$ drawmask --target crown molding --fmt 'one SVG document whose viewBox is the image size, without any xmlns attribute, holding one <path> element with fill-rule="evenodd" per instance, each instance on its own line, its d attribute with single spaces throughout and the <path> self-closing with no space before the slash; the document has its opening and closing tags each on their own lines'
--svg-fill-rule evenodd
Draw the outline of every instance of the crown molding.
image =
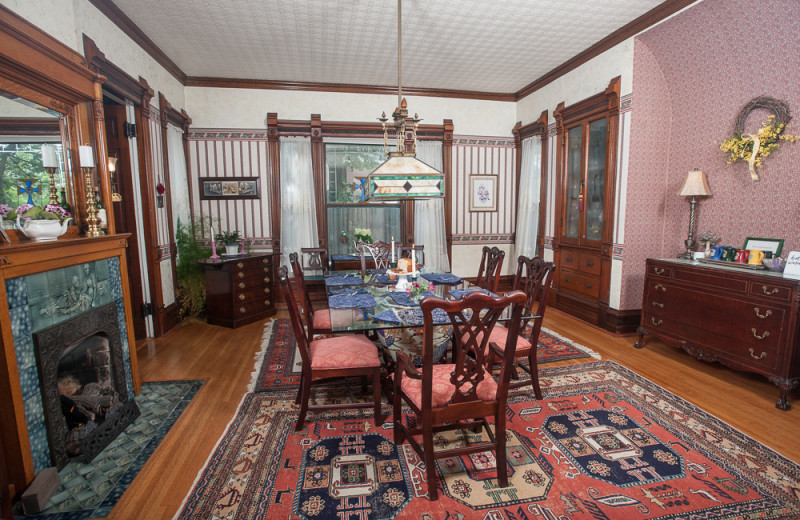
<svg viewBox="0 0 800 520">
<path fill-rule="evenodd" d="M 695 2 L 698 0 L 667 0 L 619 29 L 550 71 L 515 93 L 515 100 L 518 101 L 531 94 L 582 65 L 602 53 L 621 43 L 631 37 L 647 29 Z"/>
<path fill-rule="evenodd" d="M 129 18 L 110 0 L 89 0 L 89 2 L 99 10 L 158 63 L 180 82 L 185 85 L 187 75 Z"/>
<path fill-rule="evenodd" d="M 203 77 L 190 76 L 186 78 L 185 85 L 195 87 L 234 88 L 330 92 L 393 95 L 397 94 L 397 86 L 366 85 L 335 83 L 321 83 L 288 81 Z M 515 102 L 515 94 L 442 89 L 407 87 L 403 86 L 403 95 L 415 96 L 457 98 L 510 102 Z"/>
</svg>

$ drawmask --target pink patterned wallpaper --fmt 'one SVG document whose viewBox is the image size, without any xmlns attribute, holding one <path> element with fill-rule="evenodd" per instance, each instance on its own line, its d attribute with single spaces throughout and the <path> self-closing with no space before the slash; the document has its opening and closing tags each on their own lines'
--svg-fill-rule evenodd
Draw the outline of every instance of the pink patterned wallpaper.
<svg viewBox="0 0 800 520">
<path fill-rule="evenodd" d="M 800 249 L 800 196 L 800 143 L 782 145 L 759 170 L 761 181 L 751 182 L 745 163 L 727 164 L 718 143 L 731 134 L 736 116 L 743 105 L 756 96 L 768 95 L 788 102 L 795 115 L 800 109 L 800 53 L 797 40 L 800 33 L 800 2 L 777 0 L 706 0 L 635 38 L 633 88 L 636 106 L 632 117 L 621 309 L 641 307 L 645 257 L 672 257 L 682 251 L 688 228 L 688 201 L 676 195 L 688 170 L 698 167 L 707 173 L 713 196 L 698 203 L 696 233 L 711 230 L 722 236 L 723 245 L 742 246 L 747 236 L 785 238 L 784 252 Z M 755 131 L 767 113 L 753 113 L 745 130 Z M 800 118 L 795 117 L 788 132 L 800 135 Z"/>
</svg>

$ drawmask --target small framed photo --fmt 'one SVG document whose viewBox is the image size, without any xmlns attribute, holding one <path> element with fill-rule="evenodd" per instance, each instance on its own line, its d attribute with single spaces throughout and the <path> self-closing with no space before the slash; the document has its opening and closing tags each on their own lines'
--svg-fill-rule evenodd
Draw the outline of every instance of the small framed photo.
<svg viewBox="0 0 800 520">
<path fill-rule="evenodd" d="M 200 200 L 255 199 L 260 198 L 260 185 L 258 177 L 205 177 L 200 179 Z"/>
<path fill-rule="evenodd" d="M 489 212 L 497 210 L 497 176 L 489 175 L 471 175 L 469 178 L 469 195 L 470 199 L 469 212 Z"/>
<path fill-rule="evenodd" d="M 765 252 L 771 252 L 773 257 L 777 257 L 780 256 L 784 241 L 784 239 L 758 238 L 748 237 L 745 241 L 743 249 L 753 250 L 751 249 L 762 250 Z"/>
</svg>

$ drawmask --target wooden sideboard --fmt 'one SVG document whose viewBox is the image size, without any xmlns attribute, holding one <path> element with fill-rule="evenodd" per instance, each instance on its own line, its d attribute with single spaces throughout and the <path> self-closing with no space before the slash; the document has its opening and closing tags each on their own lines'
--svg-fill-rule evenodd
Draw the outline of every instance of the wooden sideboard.
<svg viewBox="0 0 800 520">
<path fill-rule="evenodd" d="M 800 325 L 797 320 L 800 307 L 800 281 L 785 278 L 779 273 L 671 259 L 647 259 L 646 274 L 639 339 L 635 346 L 642 349 L 644 335 L 650 333 L 704 361 L 717 361 L 732 368 L 762 374 L 780 389 L 780 396 L 775 406 L 783 411 L 791 408 L 786 395 L 800 383 Z"/>
<path fill-rule="evenodd" d="M 275 315 L 274 263 L 280 259 L 280 253 L 275 252 L 239 256 L 228 258 L 224 257 L 215 260 L 207 259 L 200 261 L 205 270 L 207 311 L 207 322 L 211 324 L 234 328 Z"/>
</svg>

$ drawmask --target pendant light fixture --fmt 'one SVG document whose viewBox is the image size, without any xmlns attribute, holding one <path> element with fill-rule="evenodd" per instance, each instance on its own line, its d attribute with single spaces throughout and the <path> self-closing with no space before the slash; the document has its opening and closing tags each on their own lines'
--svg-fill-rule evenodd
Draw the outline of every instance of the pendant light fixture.
<svg viewBox="0 0 800 520">
<path fill-rule="evenodd" d="M 402 97 L 402 0 L 398 0 L 398 104 L 392 115 L 393 124 L 388 122 L 385 112 L 377 120 L 381 121 L 384 134 L 384 148 L 388 159 L 368 175 L 368 191 L 370 199 L 385 200 L 440 197 L 444 197 L 444 175 L 433 167 L 416 158 L 417 129 L 421 120 L 416 113 L 413 118 L 409 118 L 406 100 Z M 389 128 L 393 126 L 396 143 L 396 150 L 390 152 L 388 144 Z"/>
</svg>

